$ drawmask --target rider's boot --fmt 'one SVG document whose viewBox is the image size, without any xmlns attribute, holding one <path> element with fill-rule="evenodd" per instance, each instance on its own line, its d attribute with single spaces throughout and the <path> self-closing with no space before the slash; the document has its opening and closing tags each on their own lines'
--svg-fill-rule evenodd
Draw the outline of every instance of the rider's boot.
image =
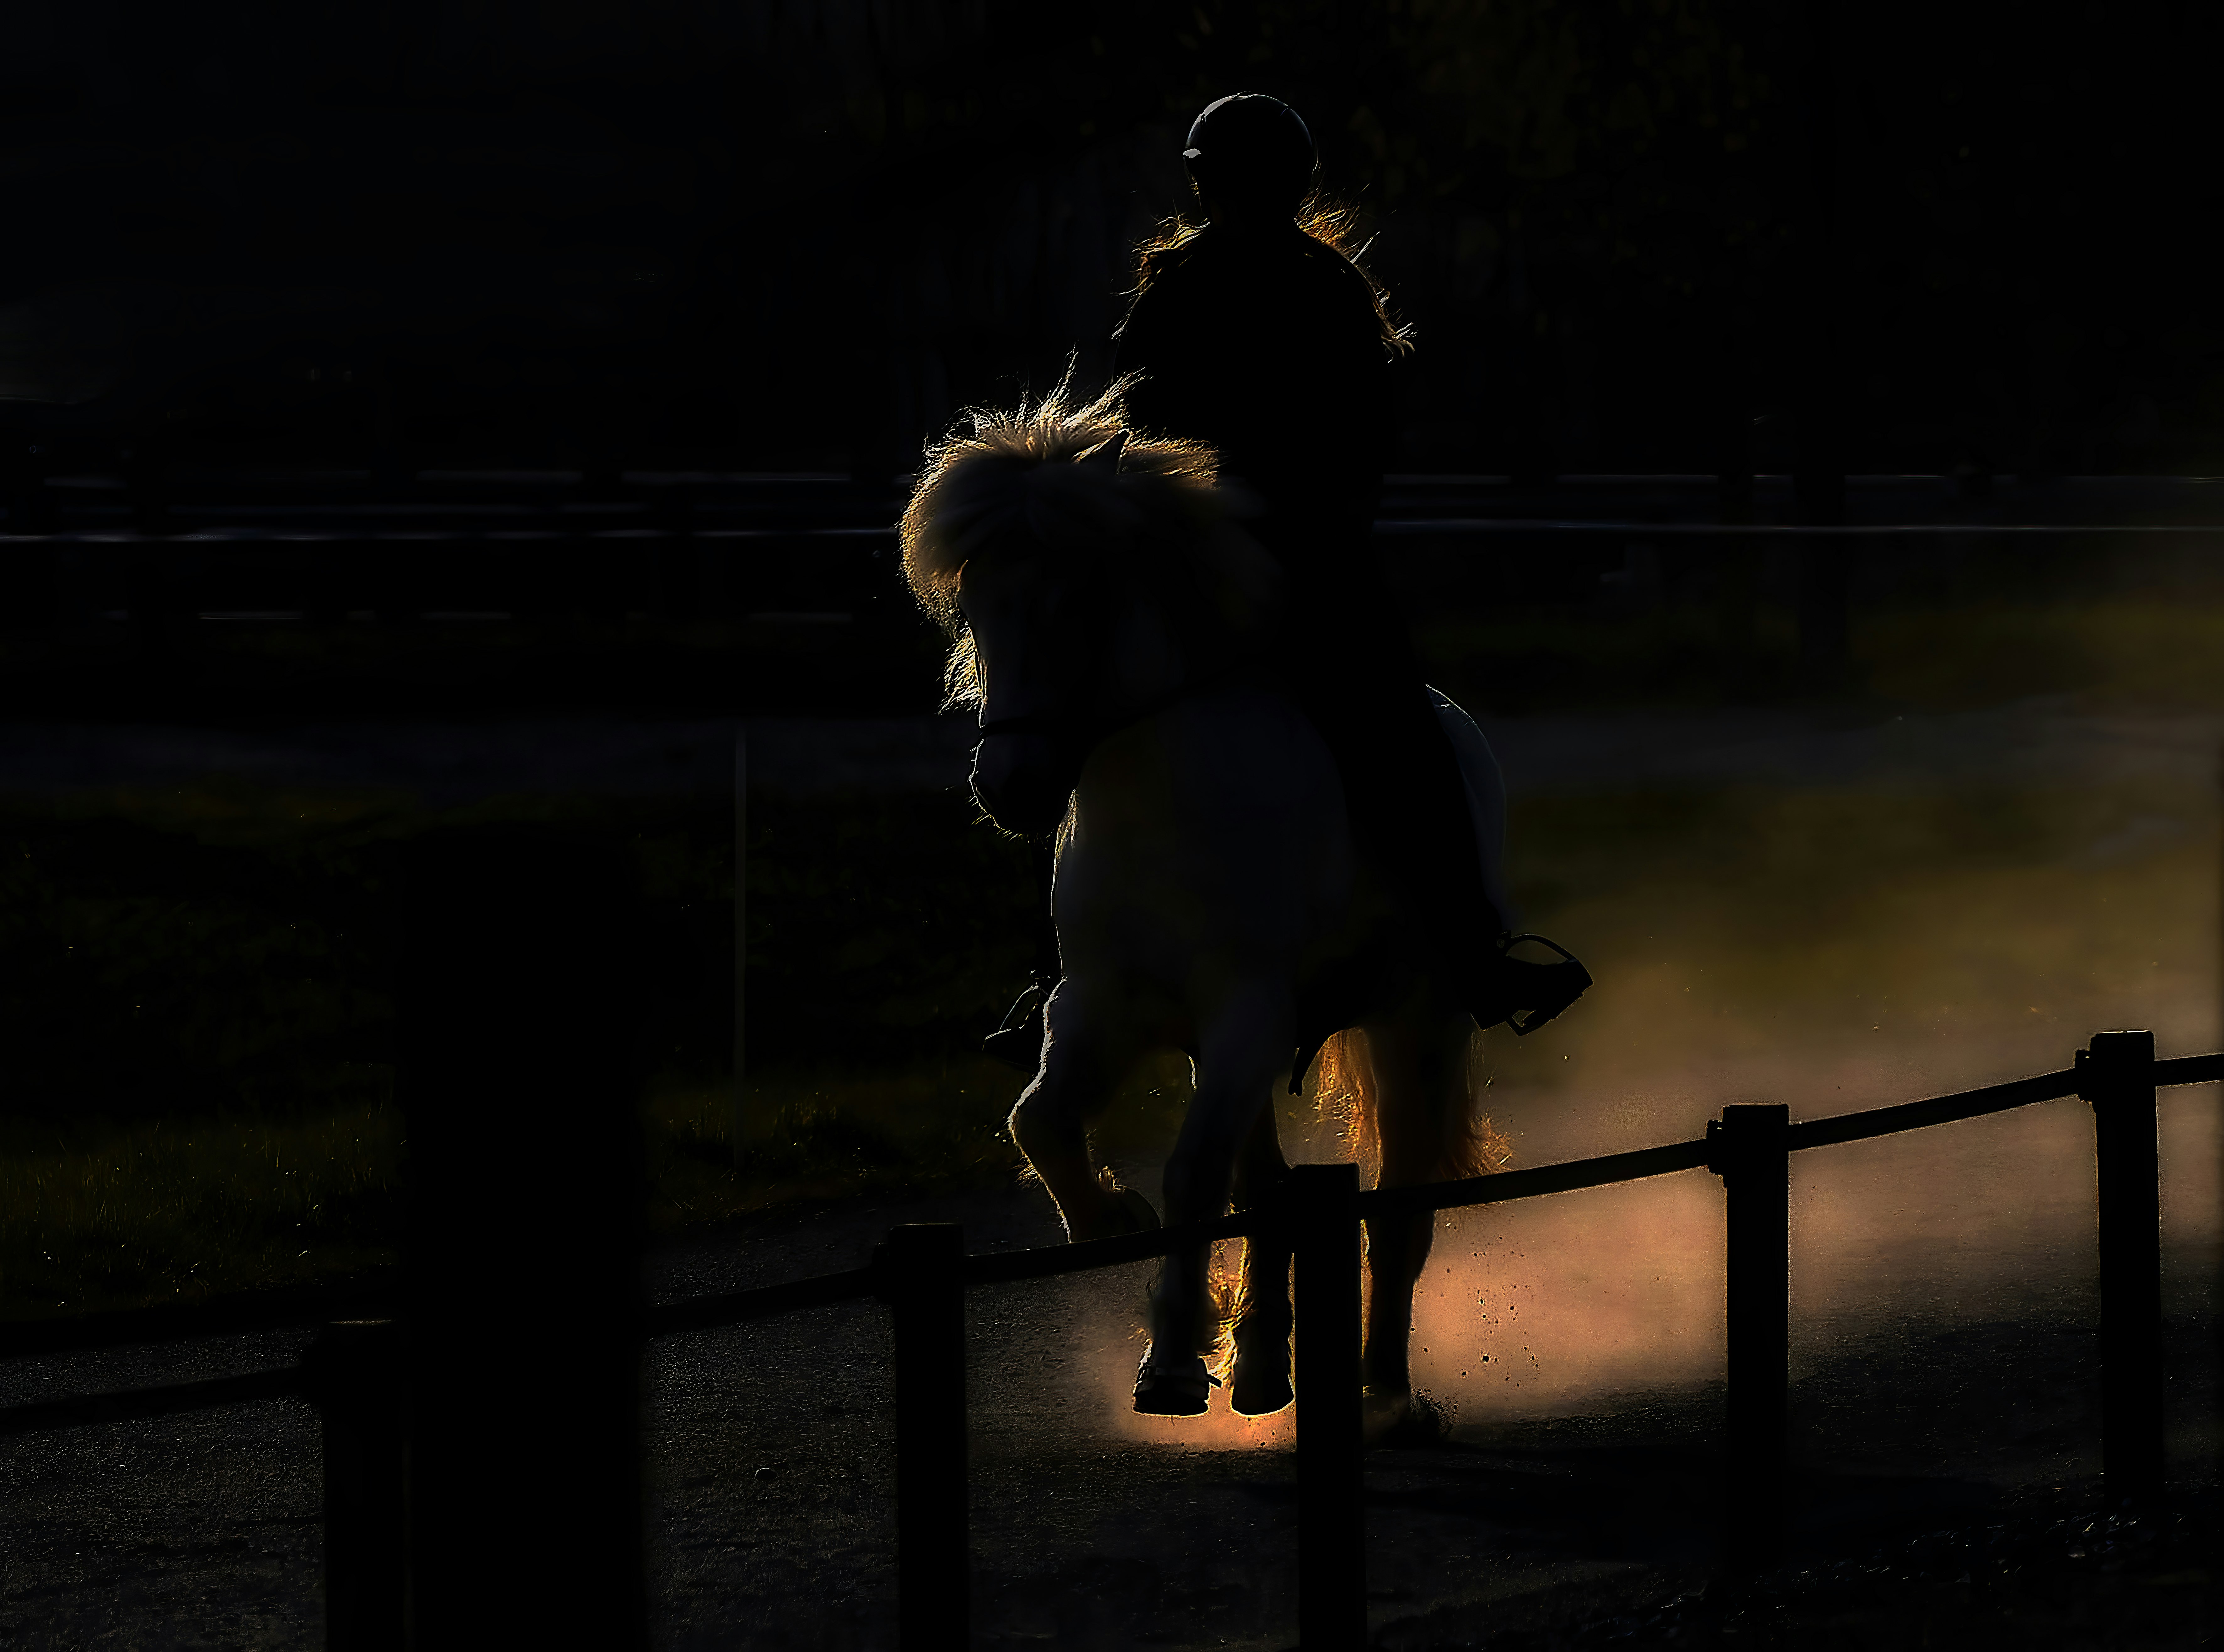
<svg viewBox="0 0 2224 1652">
<path fill-rule="evenodd" d="M 1478 1025 L 1487 1029 L 1504 1022 L 1520 1036 L 1533 1032 L 1567 1009 L 1592 984 L 1592 978 L 1582 964 L 1557 943 L 1534 934 L 1515 934 L 1501 939 L 1493 957 L 1486 963 L 1472 992 L 1469 1007 Z M 1522 942 L 1536 942 L 1559 955 L 1553 962 L 1538 962 L 1511 956 L 1513 946 Z"/>
<path fill-rule="evenodd" d="M 1054 984 L 1037 976 L 1015 1000 L 997 1030 L 983 1039 L 982 1048 L 988 1055 L 1029 1076 L 1037 1072 L 1041 1061 L 1045 1025 L 1044 1016 L 1047 997 Z"/>
</svg>

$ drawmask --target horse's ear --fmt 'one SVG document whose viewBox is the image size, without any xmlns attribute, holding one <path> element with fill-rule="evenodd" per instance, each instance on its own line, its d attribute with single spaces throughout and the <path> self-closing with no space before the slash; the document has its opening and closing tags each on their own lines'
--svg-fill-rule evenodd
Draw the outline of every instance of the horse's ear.
<svg viewBox="0 0 2224 1652">
<path fill-rule="evenodd" d="M 1130 434 L 1123 427 L 1109 439 L 1081 455 L 1077 463 L 1099 467 L 1115 475 Z"/>
</svg>

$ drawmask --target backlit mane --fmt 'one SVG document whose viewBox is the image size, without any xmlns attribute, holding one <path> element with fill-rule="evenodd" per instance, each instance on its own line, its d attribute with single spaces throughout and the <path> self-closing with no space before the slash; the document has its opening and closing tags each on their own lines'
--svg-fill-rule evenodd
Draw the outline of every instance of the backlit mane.
<svg viewBox="0 0 2224 1652">
<path fill-rule="evenodd" d="M 1073 393 L 1069 376 L 1042 399 L 1008 409 L 972 409 L 970 434 L 954 434 L 930 448 L 900 527 L 905 577 L 918 602 L 954 639 L 945 674 L 950 705 L 976 704 L 979 691 L 971 638 L 963 626 L 956 597 L 966 562 L 1013 530 L 1023 529 L 1033 545 L 1054 554 L 1196 555 L 1216 538 L 1229 506 L 1215 484 L 1216 453 L 1205 445 L 1127 432 L 1123 448 L 1109 447 L 1125 430 L 1122 398 L 1132 381 L 1124 377 L 1084 404 Z"/>
</svg>

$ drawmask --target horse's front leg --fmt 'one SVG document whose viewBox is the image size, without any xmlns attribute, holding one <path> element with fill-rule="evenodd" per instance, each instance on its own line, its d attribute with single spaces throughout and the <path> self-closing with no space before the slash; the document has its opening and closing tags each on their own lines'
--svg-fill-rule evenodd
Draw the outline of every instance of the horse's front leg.
<svg viewBox="0 0 2224 1652">
<path fill-rule="evenodd" d="M 1141 1194 L 1111 1185 L 1090 1159 L 1086 1130 L 1090 1122 L 1103 1112 L 1135 1053 L 1134 1042 L 1106 994 L 1070 978 L 1058 984 L 1046 1005 L 1044 1056 L 1035 1078 L 1021 1094 L 1008 1122 L 1013 1138 L 1053 1199 L 1071 1242 L 1106 1237 L 1154 1225 L 1155 1218 Z"/>
<path fill-rule="evenodd" d="M 1236 1320 L 1233 1333 L 1235 1352 L 1229 1387 L 1231 1409 L 1243 1415 L 1263 1415 L 1281 1410 L 1292 1402 L 1289 1339 L 1294 1320 L 1288 1284 L 1292 1250 L 1287 1232 L 1278 1227 L 1246 1239 Z M 1286 1192 L 1290 1170 L 1280 1144 L 1274 1108 L 1271 1102 L 1260 1111 L 1243 1149 L 1237 1172 L 1235 1202 L 1239 1208 L 1254 1209 L 1275 1204 Z"/>
<path fill-rule="evenodd" d="M 1286 986 L 1277 983 L 1252 984 L 1230 993 L 1207 1023 L 1200 1041 L 1197 1088 L 1164 1177 L 1166 1219 L 1171 1225 L 1211 1219 L 1227 1210 L 1238 1153 L 1269 1099 L 1271 1085 L 1294 1044 L 1294 1017 Z M 1207 1276 L 1210 1246 L 1199 1244 L 1175 1252 L 1166 1259 L 1152 1294 L 1149 1319 L 1152 1343 L 1137 1377 L 1135 1409 L 1161 1415 L 1191 1415 L 1204 1412 L 1210 1383 L 1202 1358 L 1216 1339 L 1213 1309 Z"/>
</svg>

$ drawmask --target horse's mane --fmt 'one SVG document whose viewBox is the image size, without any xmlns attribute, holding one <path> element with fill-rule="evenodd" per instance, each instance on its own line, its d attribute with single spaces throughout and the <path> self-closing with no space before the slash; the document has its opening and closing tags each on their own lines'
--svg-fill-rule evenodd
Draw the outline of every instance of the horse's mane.
<svg viewBox="0 0 2224 1652">
<path fill-rule="evenodd" d="M 1171 557 L 1199 563 L 1226 547 L 1229 501 L 1216 484 L 1216 453 L 1208 445 L 1128 431 L 1122 402 L 1133 377 L 1122 378 L 1086 402 L 1072 389 L 1070 373 L 1046 397 L 1008 409 L 972 408 L 969 427 L 930 447 L 900 528 L 905 578 L 919 604 L 955 639 L 945 671 L 949 705 L 976 704 L 980 693 L 971 636 L 964 628 L 956 595 L 968 560 L 1019 529 L 1044 553 L 1070 556 Z M 1228 568 L 1206 583 L 1226 587 Z"/>
</svg>

